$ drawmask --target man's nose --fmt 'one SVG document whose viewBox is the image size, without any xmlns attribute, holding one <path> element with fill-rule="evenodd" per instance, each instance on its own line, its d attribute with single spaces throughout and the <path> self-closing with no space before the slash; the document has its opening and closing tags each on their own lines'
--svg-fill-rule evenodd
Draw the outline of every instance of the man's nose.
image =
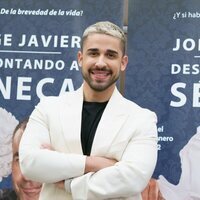
<svg viewBox="0 0 200 200">
<path fill-rule="evenodd" d="M 102 68 L 106 66 L 106 64 L 105 57 L 103 56 L 99 56 L 96 62 L 95 66 L 99 68 Z"/>
</svg>

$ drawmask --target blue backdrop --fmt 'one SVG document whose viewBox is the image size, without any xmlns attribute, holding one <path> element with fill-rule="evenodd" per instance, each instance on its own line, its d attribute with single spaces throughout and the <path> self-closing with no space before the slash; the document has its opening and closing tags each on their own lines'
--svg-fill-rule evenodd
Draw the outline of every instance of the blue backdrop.
<svg viewBox="0 0 200 200">
<path fill-rule="evenodd" d="M 84 29 L 89 25 L 98 21 L 108 20 L 122 26 L 123 8 L 123 1 L 119 0 L 105 0 L 97 1 L 83 0 L 85 1 L 77 0 L 73 1 L 69 0 L 59 0 L 55 1 L 51 0 L 34 1 L 20 0 L 22 1 L 0 0 L 0 107 L 13 115 L 19 121 L 30 114 L 34 107 L 38 102 L 40 97 L 50 95 L 58 95 L 64 91 L 73 90 L 79 87 L 83 83 L 76 58 L 77 52 L 80 47 L 80 38 Z M 10 177 L 3 179 L 0 183 L 0 188 L 11 186 Z M 3 125 L 8 126 L 8 124 Z"/>
<path fill-rule="evenodd" d="M 200 61 L 199 45 L 200 31 L 199 26 L 200 14 L 198 9 L 200 6 L 200 1 L 196 0 L 189 1 L 183 0 L 171 0 L 167 1 L 153 0 L 143 1 L 145 0 L 137 0 L 133 1 L 129 1 L 128 51 L 129 57 L 129 65 L 126 74 L 125 96 L 143 106 L 149 108 L 157 113 L 158 117 L 158 124 L 159 142 L 158 147 L 159 151 L 159 155 L 154 177 L 158 177 L 158 175 L 163 175 L 170 183 L 177 184 L 179 180 L 181 172 L 181 166 L 179 152 L 196 132 L 197 127 L 200 125 L 200 85 L 199 80 L 200 69 L 199 65 Z"/>
</svg>

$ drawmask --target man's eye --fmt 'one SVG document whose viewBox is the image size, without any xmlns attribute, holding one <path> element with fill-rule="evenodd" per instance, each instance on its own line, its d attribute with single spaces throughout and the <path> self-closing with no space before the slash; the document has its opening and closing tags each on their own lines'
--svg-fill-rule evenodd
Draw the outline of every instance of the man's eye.
<svg viewBox="0 0 200 200">
<path fill-rule="evenodd" d="M 108 54 L 106 55 L 110 58 L 115 58 L 115 55 L 113 54 Z"/>
<path fill-rule="evenodd" d="M 96 56 L 97 54 L 97 52 L 90 52 L 89 55 L 92 56 Z"/>
</svg>

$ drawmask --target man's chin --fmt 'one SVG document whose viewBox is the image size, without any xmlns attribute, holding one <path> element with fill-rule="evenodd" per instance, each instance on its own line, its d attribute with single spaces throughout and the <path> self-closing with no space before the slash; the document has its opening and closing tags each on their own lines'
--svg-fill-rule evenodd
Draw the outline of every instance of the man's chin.
<svg viewBox="0 0 200 200">
<path fill-rule="evenodd" d="M 108 87 L 109 89 L 109 86 L 101 84 L 97 84 L 99 85 L 92 85 L 91 87 L 94 91 L 98 92 L 102 92 L 106 90 Z"/>
<path fill-rule="evenodd" d="M 112 84 L 113 86 L 113 83 L 104 81 L 91 81 L 93 82 L 89 82 L 91 83 L 89 84 L 92 89 L 97 92 L 102 92 L 109 88 Z"/>
</svg>

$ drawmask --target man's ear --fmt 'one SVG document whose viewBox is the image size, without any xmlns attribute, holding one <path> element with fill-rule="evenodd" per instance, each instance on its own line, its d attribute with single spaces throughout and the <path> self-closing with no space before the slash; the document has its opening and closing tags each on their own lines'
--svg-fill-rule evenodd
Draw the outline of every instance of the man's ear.
<svg viewBox="0 0 200 200">
<path fill-rule="evenodd" d="M 78 51 L 77 58 L 80 68 L 82 65 L 82 57 L 83 59 L 82 52 L 80 51 Z"/>
<path fill-rule="evenodd" d="M 121 71 L 125 71 L 126 68 L 128 63 L 128 56 L 126 55 L 124 55 L 122 59 L 121 66 Z"/>
</svg>

